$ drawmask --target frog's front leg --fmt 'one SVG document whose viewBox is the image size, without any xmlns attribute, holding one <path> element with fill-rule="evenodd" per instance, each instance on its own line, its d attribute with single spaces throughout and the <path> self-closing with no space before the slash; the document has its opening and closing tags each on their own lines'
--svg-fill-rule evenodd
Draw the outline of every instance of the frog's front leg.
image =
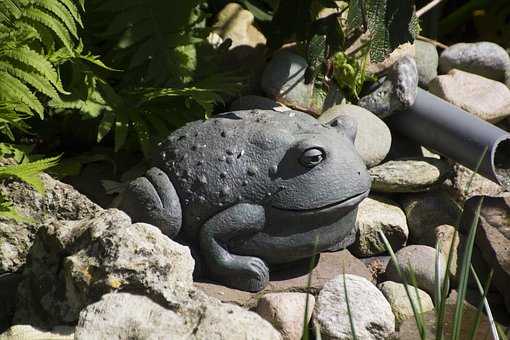
<svg viewBox="0 0 510 340">
<path fill-rule="evenodd" d="M 120 195 L 115 206 L 128 214 L 134 222 L 142 222 L 151 224 L 157 227 L 165 234 L 171 238 L 177 235 L 181 227 L 182 221 L 182 213 L 179 198 L 175 189 L 168 176 L 160 168 L 153 167 L 146 172 L 145 176 L 137 178 L 131 181 Z"/>
<path fill-rule="evenodd" d="M 208 220 L 202 227 L 200 233 L 200 242 L 201 252 L 206 263 L 209 272 L 213 278 L 227 285 L 241 290 L 252 291 L 260 291 L 265 287 L 269 280 L 269 269 L 262 259 L 256 257 L 236 255 L 229 252 L 227 246 L 229 240 L 247 235 L 247 237 L 263 229 L 265 224 L 265 212 L 262 206 L 243 203 L 233 206 L 219 213 Z"/>
</svg>

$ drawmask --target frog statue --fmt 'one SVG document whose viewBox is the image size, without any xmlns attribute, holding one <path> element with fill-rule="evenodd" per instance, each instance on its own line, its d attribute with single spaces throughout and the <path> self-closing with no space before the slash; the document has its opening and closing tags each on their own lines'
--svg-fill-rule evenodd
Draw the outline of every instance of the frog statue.
<svg viewBox="0 0 510 340">
<path fill-rule="evenodd" d="M 118 200 L 118 207 L 130 215 L 135 222 L 144 222 L 157 226 L 170 238 L 181 236 L 198 245 L 209 276 L 227 285 L 241 290 L 260 291 L 269 281 L 269 265 L 290 262 L 309 257 L 328 249 L 344 247 L 352 243 L 357 206 L 369 193 L 371 181 L 363 161 L 355 149 L 353 142 L 356 132 L 356 124 L 348 117 L 341 117 L 325 126 L 307 114 L 298 111 L 246 110 L 220 114 L 202 121 L 194 121 L 175 131 L 158 146 L 151 161 L 151 167 L 144 175 L 130 182 Z"/>
</svg>

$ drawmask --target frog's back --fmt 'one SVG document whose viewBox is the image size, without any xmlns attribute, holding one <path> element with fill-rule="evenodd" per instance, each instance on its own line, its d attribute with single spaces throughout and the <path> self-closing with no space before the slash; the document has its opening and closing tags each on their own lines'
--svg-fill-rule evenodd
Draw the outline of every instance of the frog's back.
<svg viewBox="0 0 510 340">
<path fill-rule="evenodd" d="M 226 113 L 203 121 L 195 121 L 177 130 L 161 143 L 153 158 L 154 164 L 167 173 L 175 187 L 178 194 L 183 212 L 183 231 L 192 237 L 197 233 L 198 229 L 208 218 L 234 204 L 245 202 L 260 204 L 273 192 L 277 192 L 277 181 L 272 180 L 270 174 L 294 138 L 294 131 L 302 129 L 302 125 L 317 125 L 317 121 L 308 115 L 298 112 L 285 112 L 252 110 Z M 294 115 L 300 115 L 299 120 L 295 119 Z"/>
</svg>

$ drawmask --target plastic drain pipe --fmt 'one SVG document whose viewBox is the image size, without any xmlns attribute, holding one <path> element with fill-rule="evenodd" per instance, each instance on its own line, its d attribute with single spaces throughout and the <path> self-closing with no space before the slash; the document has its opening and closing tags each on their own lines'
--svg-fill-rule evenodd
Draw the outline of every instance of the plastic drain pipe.
<svg viewBox="0 0 510 340">
<path fill-rule="evenodd" d="M 418 93 L 414 104 L 410 109 L 392 115 L 389 121 L 390 126 L 402 134 L 422 145 L 475 171 L 479 163 L 478 173 L 491 180 L 501 185 L 506 189 L 510 189 L 510 134 L 503 130 L 469 113 L 422 89 L 418 89 Z"/>
</svg>

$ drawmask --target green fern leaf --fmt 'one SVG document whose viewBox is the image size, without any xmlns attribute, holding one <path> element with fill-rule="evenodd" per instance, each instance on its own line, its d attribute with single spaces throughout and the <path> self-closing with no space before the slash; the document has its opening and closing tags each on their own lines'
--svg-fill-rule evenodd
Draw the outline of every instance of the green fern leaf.
<svg viewBox="0 0 510 340">
<path fill-rule="evenodd" d="M 7 50 L 2 53 L 7 57 L 13 59 L 26 65 L 32 68 L 41 74 L 49 80 L 55 87 L 59 92 L 64 93 L 68 93 L 63 88 L 57 73 L 53 66 L 45 57 L 31 49 L 26 46 L 13 50 Z"/>
<path fill-rule="evenodd" d="M 9 63 L 0 60 L 0 70 L 6 71 L 12 75 L 32 86 L 40 92 L 43 93 L 49 97 L 54 99 L 59 98 L 59 95 L 51 84 L 46 78 L 39 74 L 23 68 L 23 66 L 18 65 L 18 68 Z"/>
<path fill-rule="evenodd" d="M 23 17 L 25 19 L 39 23 L 45 26 L 51 30 L 59 39 L 62 43 L 69 51 L 73 51 L 73 42 L 66 27 L 56 18 L 48 13 L 40 9 L 33 7 L 34 8 L 29 8 L 23 12 Z"/>
<path fill-rule="evenodd" d="M 63 5 L 60 1 L 56 0 L 40 0 L 34 5 L 42 9 L 44 9 L 51 13 L 60 19 L 64 23 L 67 30 L 78 40 L 78 34 L 77 29 L 74 18 L 68 10 L 66 6 Z"/>
<path fill-rule="evenodd" d="M 81 17 L 80 12 L 72 0 L 61 0 L 59 1 L 65 5 L 63 6 L 66 6 L 68 10 L 71 14 L 73 18 L 80 26 L 81 27 L 83 27 L 83 23 Z"/>
<path fill-rule="evenodd" d="M 40 178 L 40 172 L 48 169 L 58 164 L 60 156 L 39 160 L 38 161 L 0 167 L 0 178 L 15 177 L 31 185 L 36 191 L 40 192 L 44 192 L 44 186 Z"/>
<path fill-rule="evenodd" d="M 42 120 L 44 109 L 41 103 L 28 87 L 24 84 L 18 79 L 8 73 L 4 71 L 0 71 L 0 98 L 12 101 L 19 101 L 27 105 L 39 115 Z"/>
</svg>

